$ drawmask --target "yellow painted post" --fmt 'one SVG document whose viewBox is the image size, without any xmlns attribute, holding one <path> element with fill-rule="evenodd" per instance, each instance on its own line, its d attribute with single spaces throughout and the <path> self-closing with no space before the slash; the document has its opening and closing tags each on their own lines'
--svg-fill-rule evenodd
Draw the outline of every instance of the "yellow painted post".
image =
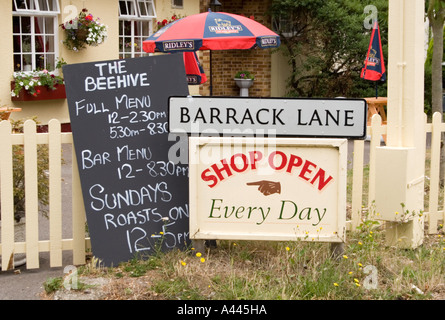
<svg viewBox="0 0 445 320">
<path fill-rule="evenodd" d="M 50 263 L 51 267 L 57 267 L 62 266 L 62 188 L 61 183 L 62 179 L 61 174 L 61 131 L 60 122 L 53 118 L 49 123 L 49 173 L 49 184 L 50 188 L 49 193 L 49 212 L 50 234 Z"/>
<path fill-rule="evenodd" d="M 24 124 L 24 138 L 25 142 L 24 147 L 25 185 L 25 202 L 26 224 L 26 251 L 27 267 L 28 269 L 39 268 L 38 228 L 39 224 L 38 217 L 38 190 L 37 167 L 37 142 L 36 123 L 32 120 L 27 120 Z"/>
<path fill-rule="evenodd" d="M 389 4 L 388 79 L 388 103 L 387 146 L 377 148 L 378 167 L 376 173 L 376 208 L 383 220 L 387 221 L 386 238 L 388 245 L 409 248 L 414 248 L 422 244 L 424 236 L 423 228 L 424 218 L 420 214 L 423 210 L 425 142 L 424 103 L 424 0 L 390 0 Z M 397 170 L 385 170 L 385 166 L 390 166 L 394 161 L 398 161 Z M 400 215 L 408 212 L 408 219 L 401 219 Z"/>
<path fill-rule="evenodd" d="M 352 194 L 352 198 L 351 229 L 354 230 L 360 225 L 362 217 L 361 216 L 362 212 L 363 176 L 363 169 L 364 147 L 364 140 L 355 140 L 354 143 L 353 166 L 353 177 Z"/>
<path fill-rule="evenodd" d="M 86 220 L 84 204 L 81 188 L 80 176 L 79 175 L 77 160 L 75 153 L 74 145 L 72 151 L 72 207 L 73 241 L 73 265 L 81 265 L 86 263 L 85 255 L 85 224 Z"/>
<path fill-rule="evenodd" d="M 13 176 L 12 144 L 11 133 L 11 125 L 9 121 L 0 121 L 0 172 L 0 186 L 1 226 L 1 236 L 0 240 L 1 248 L 1 270 L 6 271 L 7 270 L 14 252 L 14 211 L 13 190 L 12 186 Z"/>
</svg>

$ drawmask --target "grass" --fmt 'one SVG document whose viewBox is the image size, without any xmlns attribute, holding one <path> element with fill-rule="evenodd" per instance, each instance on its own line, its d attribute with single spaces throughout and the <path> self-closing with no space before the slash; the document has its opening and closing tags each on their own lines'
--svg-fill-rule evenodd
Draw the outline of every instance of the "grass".
<svg viewBox="0 0 445 320">
<path fill-rule="evenodd" d="M 357 299 L 366 300 L 445 299 L 445 240 L 443 224 L 438 226 L 438 234 L 425 236 L 424 243 L 416 249 L 403 249 L 396 246 L 388 247 L 385 243 L 385 224 L 375 220 L 364 219 L 358 229 L 347 232 L 344 255 L 338 259 L 332 258 L 329 244 L 314 242 L 218 241 L 218 246 L 199 253 L 192 248 L 185 251 L 156 252 L 153 256 L 136 258 L 115 268 L 101 268 L 95 259 L 85 266 L 79 267 L 79 280 L 83 277 L 108 277 L 111 283 L 100 289 L 104 294 L 103 299 L 122 299 L 241 300 L 288 300 L 293 299 L 308 300 L 317 299 L 346 300 Z M 369 175 L 369 166 L 364 166 L 363 213 L 365 218 L 373 216 L 367 210 L 367 190 Z M 62 278 L 55 279 L 48 279 L 45 289 L 49 296 L 64 286 Z M 429 180 L 425 180 L 425 211 L 428 205 Z M 348 188 L 352 185 L 352 169 L 348 173 Z M 427 154 L 426 168 L 429 172 L 429 158 Z M 350 190 L 348 189 L 348 203 L 350 203 Z M 438 193 L 443 196 L 443 186 Z"/>
<path fill-rule="evenodd" d="M 423 245 L 416 249 L 403 249 L 395 247 L 387 247 L 384 242 L 384 231 L 381 224 L 369 220 L 354 231 L 348 232 L 344 255 L 336 260 L 331 254 L 329 243 L 303 242 L 219 241 L 217 247 L 198 253 L 193 248 L 183 251 L 160 252 L 144 259 L 134 259 L 115 268 L 102 268 L 97 266 L 97 261 L 79 268 L 79 280 L 83 277 L 109 277 L 112 281 L 105 288 L 101 288 L 105 295 L 104 299 L 123 299 L 244 300 L 332 299 L 339 300 L 359 299 L 368 300 L 383 299 L 387 300 L 402 299 L 445 299 L 445 242 L 442 226 L 438 235 L 427 236 Z M 54 287 L 48 293 L 55 292 Z M 54 286 L 55 280 L 51 280 Z"/>
</svg>

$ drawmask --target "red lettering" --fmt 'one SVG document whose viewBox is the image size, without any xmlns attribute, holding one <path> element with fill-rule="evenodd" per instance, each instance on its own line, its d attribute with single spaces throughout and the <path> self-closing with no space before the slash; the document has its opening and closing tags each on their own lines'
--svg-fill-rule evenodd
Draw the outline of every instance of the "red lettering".
<svg viewBox="0 0 445 320">
<path fill-rule="evenodd" d="M 299 176 L 300 177 L 305 180 L 308 181 L 309 181 L 310 177 L 305 176 L 306 172 L 307 173 L 311 174 L 312 172 L 312 168 L 309 167 L 311 167 L 316 168 L 317 166 L 313 163 L 307 160 L 306 160 L 300 173 Z"/>
<path fill-rule="evenodd" d="M 244 171 L 248 168 L 247 156 L 244 154 L 239 153 L 232 156 L 231 159 L 230 165 L 233 170 L 239 173 Z M 241 158 L 243 162 L 243 165 L 241 169 L 238 168 L 235 161 L 236 158 Z"/>
<path fill-rule="evenodd" d="M 326 179 L 325 178 L 325 172 L 323 169 L 319 169 L 319 170 L 314 177 L 310 182 L 312 184 L 314 184 L 318 178 L 319 181 L 318 186 L 318 190 L 321 191 L 333 178 L 334 177 L 330 176 Z"/>
<path fill-rule="evenodd" d="M 293 167 L 297 167 L 301 165 L 303 161 L 302 160 L 301 158 L 292 154 L 291 154 L 290 158 L 286 172 L 291 173 Z"/>
<path fill-rule="evenodd" d="M 211 185 L 210 183 L 209 186 L 211 188 L 213 188 L 218 182 L 218 180 L 216 176 L 212 174 L 208 174 L 210 173 L 210 169 L 209 168 L 205 170 L 204 170 L 201 175 L 201 179 L 204 181 L 212 181 Z"/>
<path fill-rule="evenodd" d="M 261 160 L 263 156 L 263 154 L 259 151 L 250 151 L 249 154 L 251 166 L 251 169 L 255 170 L 256 168 L 256 162 Z"/>
<path fill-rule="evenodd" d="M 275 170 L 282 170 L 285 166 L 287 162 L 287 156 L 281 151 L 273 151 L 269 156 L 269 157 L 268 161 L 271 168 Z M 278 154 L 281 156 L 281 163 L 279 166 L 275 166 L 274 159 L 273 159 L 277 153 Z"/>
<path fill-rule="evenodd" d="M 224 180 L 226 178 L 222 176 L 222 171 L 224 171 L 226 172 L 228 177 L 229 177 L 233 174 L 232 173 L 226 159 L 222 159 L 221 162 L 223 166 L 220 168 L 218 168 L 217 164 L 213 164 L 211 167 L 215 172 L 220 181 Z"/>
</svg>

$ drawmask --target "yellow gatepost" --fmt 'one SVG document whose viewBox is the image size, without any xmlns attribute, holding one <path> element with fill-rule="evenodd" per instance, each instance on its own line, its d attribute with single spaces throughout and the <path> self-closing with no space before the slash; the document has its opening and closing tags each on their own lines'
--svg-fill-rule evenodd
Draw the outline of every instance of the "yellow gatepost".
<svg viewBox="0 0 445 320">
<path fill-rule="evenodd" d="M 424 108 L 424 0 L 390 0 L 389 4 L 388 77 L 388 123 L 387 146 L 378 148 L 376 154 L 376 194 L 375 198 L 376 212 L 380 214 L 380 218 L 386 222 L 386 241 L 387 245 L 405 248 L 415 248 L 423 243 L 424 235 L 424 218 L 423 214 L 425 141 L 424 130 L 425 123 Z"/>
</svg>

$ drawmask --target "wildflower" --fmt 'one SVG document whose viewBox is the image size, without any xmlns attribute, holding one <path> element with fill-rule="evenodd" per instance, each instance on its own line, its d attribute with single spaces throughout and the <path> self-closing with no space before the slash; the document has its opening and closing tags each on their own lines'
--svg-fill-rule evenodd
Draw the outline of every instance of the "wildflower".
<svg viewBox="0 0 445 320">
<path fill-rule="evenodd" d="M 344 260 L 345 259 L 348 259 L 348 256 L 347 255 L 343 255 Z"/>
<path fill-rule="evenodd" d="M 397 211 L 396 210 L 395 215 L 398 215 L 400 213 Z"/>
<path fill-rule="evenodd" d="M 185 262 L 181 260 L 181 264 L 182 266 L 186 266 L 186 262 Z"/>
<path fill-rule="evenodd" d="M 352 275 L 354 273 L 351 271 L 347 274 Z"/>
<path fill-rule="evenodd" d="M 339 284 L 335 282 L 332 284 L 336 287 L 340 286 L 339 285 Z"/>
<path fill-rule="evenodd" d="M 201 257 L 202 254 L 199 252 L 197 252 L 196 255 L 196 257 L 199 257 L 197 258 Z"/>
<path fill-rule="evenodd" d="M 161 231 L 160 234 L 163 235 L 165 233 Z"/>
<path fill-rule="evenodd" d="M 202 257 L 200 260 L 202 264 L 203 263 L 205 262 L 205 258 Z"/>
<path fill-rule="evenodd" d="M 354 278 L 354 282 L 357 283 L 359 283 L 359 280 L 356 278 Z"/>
<path fill-rule="evenodd" d="M 354 284 L 358 287 L 362 286 L 358 283 L 356 283 Z"/>
<path fill-rule="evenodd" d="M 360 263 L 358 263 L 359 268 L 360 267 L 362 267 L 364 266 Z"/>
<path fill-rule="evenodd" d="M 288 250 L 289 252 L 290 248 L 288 246 L 285 248 L 287 252 Z"/>
<path fill-rule="evenodd" d="M 362 245 L 362 242 L 360 241 L 359 240 L 358 245 Z"/>
</svg>

